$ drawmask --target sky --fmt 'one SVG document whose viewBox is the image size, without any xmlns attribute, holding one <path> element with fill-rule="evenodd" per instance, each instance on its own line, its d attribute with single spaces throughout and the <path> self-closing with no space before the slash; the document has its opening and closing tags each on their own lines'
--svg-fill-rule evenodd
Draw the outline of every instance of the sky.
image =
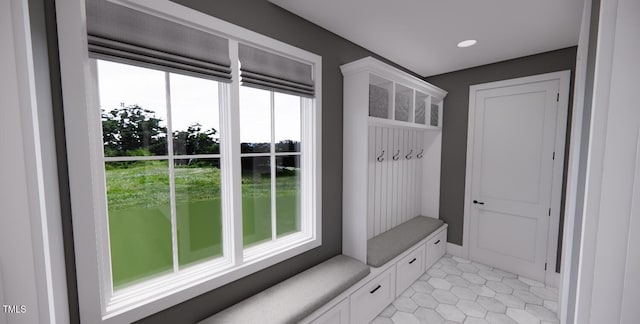
<svg viewBox="0 0 640 324">
<path fill-rule="evenodd" d="M 124 104 L 126 106 L 137 104 L 141 107 L 155 112 L 156 117 L 163 120 L 162 125 L 167 127 L 167 98 L 165 82 L 165 72 L 97 59 L 100 108 L 109 111 Z M 214 128 L 219 131 L 219 127 L 218 82 L 179 74 L 169 73 L 172 131 L 185 130 L 194 123 L 202 124 L 204 130 Z M 271 121 L 270 116 L 270 95 L 268 91 L 253 88 L 241 87 L 240 96 L 240 130 L 241 142 L 252 142 L 257 143 L 270 142 Z M 275 92 L 274 99 L 275 114 L 274 118 L 276 142 L 287 139 L 300 141 L 300 97 Z"/>
</svg>

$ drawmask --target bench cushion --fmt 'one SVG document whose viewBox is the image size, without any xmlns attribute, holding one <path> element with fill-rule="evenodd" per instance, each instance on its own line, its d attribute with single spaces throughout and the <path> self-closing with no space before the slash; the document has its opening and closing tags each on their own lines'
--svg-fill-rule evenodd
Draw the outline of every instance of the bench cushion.
<svg viewBox="0 0 640 324">
<path fill-rule="evenodd" d="M 296 323 L 319 308 L 369 274 L 370 268 L 359 261 L 343 255 L 339 255 L 328 260 L 232 306 L 200 322 L 201 324 L 206 323 Z"/>
<path fill-rule="evenodd" d="M 367 247 L 367 263 L 374 267 L 380 267 L 408 249 L 432 233 L 444 224 L 443 220 L 422 216 L 418 216 L 410 220 L 368 240 Z"/>
</svg>

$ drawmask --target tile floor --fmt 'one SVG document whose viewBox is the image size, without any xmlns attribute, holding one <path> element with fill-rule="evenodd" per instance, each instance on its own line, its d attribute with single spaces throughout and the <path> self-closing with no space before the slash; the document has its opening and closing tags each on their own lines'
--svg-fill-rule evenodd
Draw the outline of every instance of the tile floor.
<svg viewBox="0 0 640 324">
<path fill-rule="evenodd" d="M 557 299 L 557 288 L 546 287 L 541 283 L 481 264 L 449 255 L 445 255 L 408 289 L 374 319 L 373 324 L 446 324 L 453 323 L 476 324 L 542 324 L 559 323 L 556 315 L 558 306 Z"/>
</svg>

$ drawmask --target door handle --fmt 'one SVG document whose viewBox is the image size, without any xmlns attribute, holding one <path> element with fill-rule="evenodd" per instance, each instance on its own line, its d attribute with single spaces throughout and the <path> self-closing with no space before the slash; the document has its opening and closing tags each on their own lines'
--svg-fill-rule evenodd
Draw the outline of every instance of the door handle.
<svg viewBox="0 0 640 324">
<path fill-rule="evenodd" d="M 486 203 L 478 201 L 477 200 L 473 200 L 473 203 L 476 204 L 484 205 Z"/>
</svg>

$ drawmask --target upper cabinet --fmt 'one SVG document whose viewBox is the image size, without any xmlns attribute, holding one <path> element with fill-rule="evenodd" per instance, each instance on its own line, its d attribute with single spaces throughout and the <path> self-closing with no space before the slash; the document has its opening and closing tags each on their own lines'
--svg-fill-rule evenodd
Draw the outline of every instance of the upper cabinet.
<svg viewBox="0 0 640 324">
<path fill-rule="evenodd" d="M 447 95 L 445 91 L 422 80 L 399 70 L 371 57 L 368 57 L 342 66 L 341 70 L 345 78 L 355 77 L 366 83 L 366 87 L 356 87 L 350 91 L 357 91 L 357 93 L 349 93 L 366 99 L 367 103 L 364 107 L 355 107 L 355 109 L 368 108 L 362 111 L 367 113 L 369 124 L 407 127 L 425 129 L 440 129 L 442 122 L 443 97 Z M 353 105 L 347 109 L 354 109 Z"/>
</svg>

